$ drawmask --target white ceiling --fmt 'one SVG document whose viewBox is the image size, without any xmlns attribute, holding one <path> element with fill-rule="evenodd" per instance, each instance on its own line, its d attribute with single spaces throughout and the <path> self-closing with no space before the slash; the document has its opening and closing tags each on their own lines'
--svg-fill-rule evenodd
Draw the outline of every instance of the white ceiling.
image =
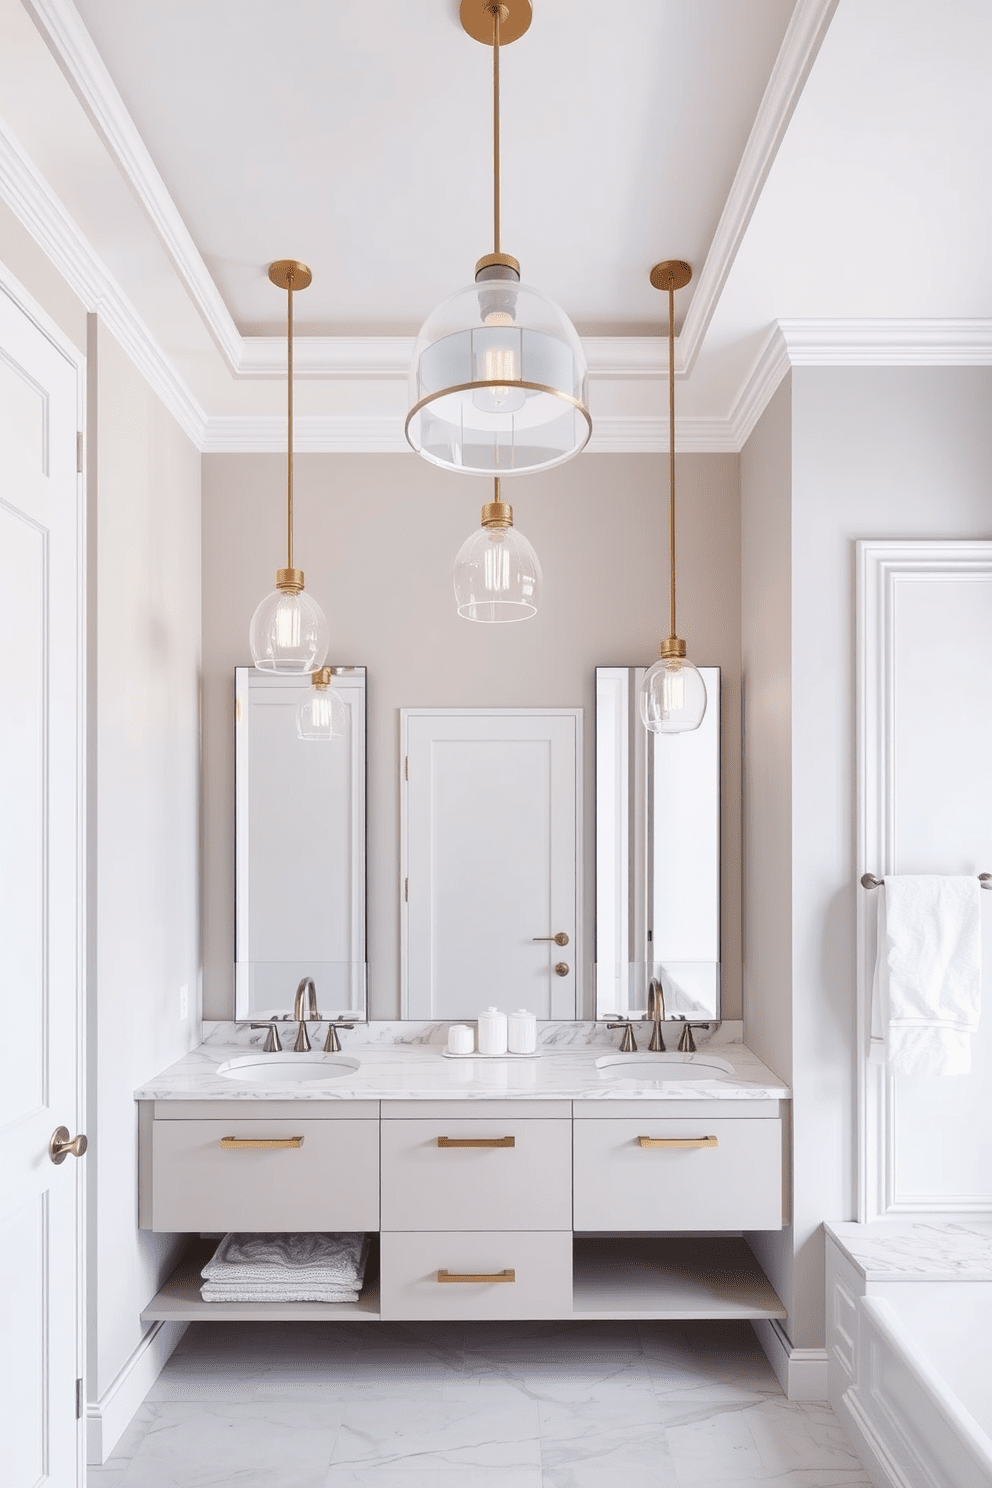
<svg viewBox="0 0 992 1488">
<path fill-rule="evenodd" d="M 650 264 L 667 255 L 690 259 L 695 281 L 679 298 L 680 434 L 684 447 L 737 448 L 788 358 L 794 361 L 992 361 L 989 158 L 992 154 L 992 7 L 984 0 L 945 0 L 939 12 L 917 0 L 535 0 L 532 30 L 503 54 L 503 247 L 521 259 L 525 277 L 556 297 L 588 341 L 596 448 L 653 448 L 663 436 L 664 300 L 647 285 Z M 476 258 L 491 249 L 490 52 L 460 30 L 456 0 L 296 0 L 291 7 L 237 0 L 0 0 L 0 196 L 40 239 L 91 308 L 99 308 L 205 449 L 280 447 L 284 298 L 265 278 L 272 258 L 299 255 L 312 265 L 315 283 L 298 302 L 301 444 L 315 448 L 401 448 L 409 340 L 432 306 L 470 279 Z"/>
</svg>

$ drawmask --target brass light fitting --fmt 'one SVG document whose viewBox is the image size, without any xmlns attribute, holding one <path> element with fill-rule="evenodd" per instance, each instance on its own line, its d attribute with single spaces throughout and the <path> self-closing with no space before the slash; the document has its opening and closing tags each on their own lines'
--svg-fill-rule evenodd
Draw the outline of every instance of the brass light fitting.
<svg viewBox="0 0 992 1488">
<path fill-rule="evenodd" d="M 293 293 L 307 289 L 312 281 L 312 273 L 308 265 L 296 260 L 288 259 L 274 262 L 269 266 L 268 277 L 272 283 L 287 291 L 287 416 L 288 428 L 287 453 L 287 566 L 276 571 L 276 588 L 286 593 L 299 593 L 305 588 L 304 573 L 293 565 L 293 480 L 294 476 L 293 455 L 293 391 L 294 371 L 293 364 L 294 344 Z"/>
<path fill-rule="evenodd" d="M 690 264 L 680 260 L 667 260 L 655 265 L 650 272 L 650 281 L 653 287 L 667 291 L 669 299 L 669 447 L 670 481 L 669 521 L 670 551 L 670 636 L 661 643 L 660 654 L 663 659 L 686 657 L 685 642 L 678 638 L 676 628 L 675 492 L 675 375 L 674 352 L 674 292 L 691 282 L 692 272 Z"/>
</svg>

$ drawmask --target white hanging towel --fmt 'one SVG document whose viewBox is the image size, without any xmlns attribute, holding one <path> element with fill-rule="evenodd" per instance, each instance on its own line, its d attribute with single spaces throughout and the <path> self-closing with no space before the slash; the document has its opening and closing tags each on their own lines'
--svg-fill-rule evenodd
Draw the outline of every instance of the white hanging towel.
<svg viewBox="0 0 992 1488">
<path fill-rule="evenodd" d="M 886 1061 L 892 1074 L 967 1075 L 971 1066 L 971 1039 L 978 1026 L 981 996 L 981 889 L 977 876 L 887 875 L 879 895 L 878 941 L 872 1003 L 871 1062 Z"/>
</svg>

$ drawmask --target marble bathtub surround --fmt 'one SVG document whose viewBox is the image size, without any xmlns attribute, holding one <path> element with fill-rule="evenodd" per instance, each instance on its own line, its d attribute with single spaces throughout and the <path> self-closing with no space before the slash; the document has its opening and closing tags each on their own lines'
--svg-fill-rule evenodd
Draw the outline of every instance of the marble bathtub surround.
<svg viewBox="0 0 992 1488">
<path fill-rule="evenodd" d="M 219 1065 L 259 1045 L 265 1034 L 245 1024 L 208 1024 L 203 1043 L 134 1093 L 141 1100 L 272 1100 L 346 1101 L 393 1100 L 562 1100 L 611 1102 L 637 1100 L 764 1100 L 789 1098 L 789 1088 L 742 1043 L 727 1037 L 733 1025 L 718 1025 L 709 1041 L 700 1040 L 699 1057 L 704 1063 L 706 1042 L 732 1066 L 733 1073 L 713 1072 L 713 1077 L 651 1083 L 650 1056 L 645 1053 L 643 1066 L 632 1055 L 630 1067 L 605 1071 L 597 1067 L 597 1058 L 617 1051 L 616 1038 L 599 1023 L 538 1024 L 540 1058 L 445 1059 L 448 1023 L 416 1024 L 402 1023 L 361 1025 L 347 1040 L 345 1051 L 361 1061 L 358 1069 L 327 1082 L 242 1084 L 217 1073 Z"/>
<path fill-rule="evenodd" d="M 968 1220 L 915 1222 L 895 1220 L 881 1220 L 869 1224 L 845 1223 L 826 1223 L 825 1230 L 833 1237 L 860 1274 L 867 1280 L 932 1279 L 992 1280 L 992 1220 L 976 1217 Z"/>
</svg>

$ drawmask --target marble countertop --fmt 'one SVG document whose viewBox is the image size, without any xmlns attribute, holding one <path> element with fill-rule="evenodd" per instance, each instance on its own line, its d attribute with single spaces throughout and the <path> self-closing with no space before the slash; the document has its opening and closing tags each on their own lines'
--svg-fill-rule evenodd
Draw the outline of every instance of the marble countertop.
<svg viewBox="0 0 992 1488">
<path fill-rule="evenodd" d="M 899 1220 L 881 1220 L 867 1224 L 832 1222 L 825 1225 L 827 1232 L 838 1244 L 866 1280 L 992 1279 L 992 1221 L 977 1218 L 967 1220 L 914 1222 Z"/>
<path fill-rule="evenodd" d="M 648 1054 L 642 1071 L 633 1065 L 620 1076 L 598 1069 L 596 1059 L 618 1054 L 618 1037 L 598 1024 L 541 1024 L 539 1030 L 540 1058 L 447 1059 L 443 1055 L 447 1024 L 360 1024 L 341 1035 L 342 1052 L 361 1061 L 355 1072 L 323 1081 L 240 1083 L 218 1073 L 219 1066 L 231 1059 L 261 1051 L 265 1030 L 252 1031 L 247 1024 L 205 1025 L 205 1042 L 134 1092 L 137 1100 L 298 1100 L 302 1101 L 477 1100 L 761 1100 L 789 1098 L 789 1088 L 739 1040 L 739 1025 L 720 1025 L 696 1033 L 699 1061 L 710 1051 L 733 1066 L 733 1072 L 706 1079 L 651 1081 Z M 643 1050 L 650 1031 L 637 1028 Z M 317 1025 L 312 1030 L 313 1047 L 320 1048 Z"/>
</svg>

